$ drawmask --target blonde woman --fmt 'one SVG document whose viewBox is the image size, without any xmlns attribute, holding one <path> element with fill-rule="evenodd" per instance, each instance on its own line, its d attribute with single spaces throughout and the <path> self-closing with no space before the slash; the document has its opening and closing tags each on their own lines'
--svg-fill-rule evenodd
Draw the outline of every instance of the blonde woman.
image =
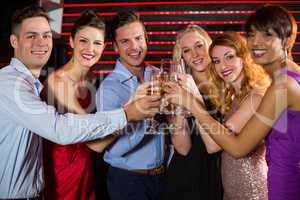
<svg viewBox="0 0 300 200">
<path fill-rule="evenodd" d="M 166 186 L 165 199 L 170 199 L 174 200 L 184 199 L 195 200 L 199 199 L 212 200 L 218 200 L 222 199 L 222 187 L 220 171 L 220 153 L 209 154 L 207 151 L 198 128 L 193 118 L 188 118 L 188 134 L 179 129 L 180 130 L 174 130 L 171 135 L 171 140 L 175 148 L 175 152 L 168 169 L 167 176 L 167 182 Z M 208 49 L 212 41 L 206 31 L 197 25 L 188 25 L 177 34 L 174 50 L 174 59 L 178 60 L 182 58 L 192 75 L 193 76 L 182 77 L 180 78 L 194 79 L 198 86 L 196 89 L 195 93 L 200 93 L 205 97 L 205 101 L 208 108 L 212 109 L 210 102 L 206 95 L 207 95 L 209 90 L 208 77 L 208 71 L 211 61 L 208 53 Z M 215 112 L 213 116 L 220 119 L 220 114 L 218 117 Z M 188 140 L 182 140 L 183 137 L 190 139 Z"/>
</svg>

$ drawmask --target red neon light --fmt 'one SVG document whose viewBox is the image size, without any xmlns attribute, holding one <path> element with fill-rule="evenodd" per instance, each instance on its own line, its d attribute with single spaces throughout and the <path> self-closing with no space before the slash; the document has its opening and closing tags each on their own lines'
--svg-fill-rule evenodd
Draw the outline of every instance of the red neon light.
<svg viewBox="0 0 300 200">
<path fill-rule="evenodd" d="M 165 55 L 172 54 L 172 51 L 148 51 L 147 54 L 154 55 Z M 105 51 L 104 50 L 103 55 L 117 55 L 120 54 L 114 51 Z M 68 50 L 67 55 L 71 55 L 72 53 L 73 52 L 69 51 Z"/>
<path fill-rule="evenodd" d="M 218 25 L 235 24 L 243 24 L 246 22 L 244 21 L 152 21 L 150 22 L 144 22 L 145 25 L 178 25 L 197 24 L 214 25 Z M 62 26 L 64 27 L 68 26 L 72 26 L 75 24 L 71 22 L 67 22 L 69 23 L 63 23 Z"/>
<path fill-rule="evenodd" d="M 149 41 L 148 44 L 151 45 L 175 45 L 175 41 Z M 112 45 L 112 42 L 106 42 L 106 45 Z M 70 45 L 70 43 L 69 42 L 65 42 L 65 44 Z"/>
<path fill-rule="evenodd" d="M 172 54 L 172 51 L 148 51 L 147 54 L 155 55 L 159 55 Z M 103 54 L 108 55 L 117 55 L 120 54 L 114 51 L 104 51 Z"/>
<path fill-rule="evenodd" d="M 104 61 L 99 61 L 95 64 L 115 64 L 115 61 L 111 60 L 108 60 Z"/>
<path fill-rule="evenodd" d="M 146 33 L 148 33 L 148 35 L 176 35 L 177 33 L 177 31 L 150 31 Z M 225 32 L 223 31 L 208 31 L 209 34 L 218 34 L 216 35 L 220 34 L 222 34 Z M 241 34 L 245 34 L 245 32 L 238 32 Z"/>
<path fill-rule="evenodd" d="M 149 35 L 176 35 L 177 33 L 177 31 L 150 31 L 146 33 Z M 222 34 L 225 32 L 223 31 L 208 31 L 209 34 L 213 34 L 214 35 Z M 69 36 L 72 34 L 69 32 L 63 32 L 62 31 L 61 36 Z M 240 31 L 237 33 L 244 34 L 246 33 L 242 31 Z"/>
<path fill-rule="evenodd" d="M 110 64 L 114 65 L 116 61 L 114 60 L 107 60 L 105 61 L 99 61 L 95 64 Z M 159 64 L 162 62 L 160 61 L 150 60 L 146 60 L 145 63 L 154 64 Z"/>
<path fill-rule="evenodd" d="M 177 31 L 150 31 L 146 33 L 149 35 L 173 35 L 177 34 Z"/>
<path fill-rule="evenodd" d="M 113 71 L 111 70 L 93 70 L 92 72 L 95 74 L 109 74 Z"/>
<path fill-rule="evenodd" d="M 300 1 L 258 1 L 260 0 L 254 1 L 249 1 L 251 0 L 247 1 L 188 1 L 168 2 L 128 2 L 108 3 L 77 3 L 64 4 L 64 8 L 71 7 L 97 7 L 116 6 L 137 6 L 156 5 L 188 5 L 203 4 L 207 5 L 208 4 L 296 4 L 300 3 Z"/>
<path fill-rule="evenodd" d="M 251 14 L 255 12 L 256 11 L 248 10 L 217 10 L 213 11 L 154 11 L 136 12 L 140 15 L 196 15 L 201 14 L 205 15 L 218 14 Z M 98 15 L 105 16 L 111 16 L 116 15 L 116 12 L 97 12 Z M 81 15 L 81 13 L 64 13 L 63 16 L 66 17 L 77 17 Z M 288 12 L 293 14 L 297 13 L 300 13 L 300 11 L 290 11 Z"/>
<path fill-rule="evenodd" d="M 148 44 L 153 45 L 175 45 L 175 41 L 152 41 L 148 42 Z"/>
<path fill-rule="evenodd" d="M 171 51 L 148 51 L 147 54 L 152 55 L 171 55 L 174 53 Z M 104 50 L 103 55 L 118 55 L 119 53 L 112 51 L 105 51 Z M 292 52 L 293 55 L 300 55 L 300 52 Z M 68 50 L 67 55 L 71 55 L 72 53 L 73 52 L 69 51 Z M 112 64 L 110 63 L 104 63 L 107 64 Z"/>
<path fill-rule="evenodd" d="M 145 25 L 171 25 L 188 24 L 199 24 L 212 25 L 216 25 L 233 24 L 243 24 L 246 22 L 244 21 L 157 21 L 153 22 L 144 22 Z"/>
<path fill-rule="evenodd" d="M 65 26 L 73 26 L 75 24 L 71 22 L 69 23 L 65 23 L 67 22 L 63 23 L 62 24 L 63 28 Z"/>
</svg>

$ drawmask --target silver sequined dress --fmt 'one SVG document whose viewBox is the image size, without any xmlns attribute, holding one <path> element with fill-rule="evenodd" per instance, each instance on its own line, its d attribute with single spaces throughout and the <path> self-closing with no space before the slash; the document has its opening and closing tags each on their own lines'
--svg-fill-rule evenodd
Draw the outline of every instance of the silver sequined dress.
<svg viewBox="0 0 300 200">
<path fill-rule="evenodd" d="M 222 168 L 221 166 L 222 174 L 222 179 L 224 190 L 224 200 L 267 200 L 267 165 L 265 159 L 265 150 L 264 145 L 260 145 L 255 152 L 253 152 L 246 157 L 236 159 L 225 152 L 222 153 Z"/>
<path fill-rule="evenodd" d="M 224 200 L 268 200 L 267 189 L 267 173 L 268 167 L 265 158 L 265 146 L 263 142 L 263 143 L 246 156 L 242 158 L 237 159 L 231 156 L 224 151 L 222 155 L 221 169 L 223 186 L 224 190 Z M 231 110 L 226 117 L 230 116 L 237 108 L 238 104 L 234 102 Z"/>
</svg>

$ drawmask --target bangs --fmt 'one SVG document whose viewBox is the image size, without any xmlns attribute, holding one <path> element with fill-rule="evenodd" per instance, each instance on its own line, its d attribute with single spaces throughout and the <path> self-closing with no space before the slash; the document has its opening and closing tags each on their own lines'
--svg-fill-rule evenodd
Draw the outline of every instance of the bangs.
<svg viewBox="0 0 300 200">
<path fill-rule="evenodd" d="M 288 37 L 291 36 L 292 32 L 292 23 L 290 18 L 287 12 L 282 8 L 275 6 L 268 6 L 261 9 L 260 9 L 255 13 L 250 16 L 246 22 L 245 26 L 245 30 L 247 34 L 253 32 L 253 27 L 259 31 L 264 32 L 266 32 L 270 30 L 274 30 L 277 34 L 280 39 L 283 39 Z"/>
</svg>

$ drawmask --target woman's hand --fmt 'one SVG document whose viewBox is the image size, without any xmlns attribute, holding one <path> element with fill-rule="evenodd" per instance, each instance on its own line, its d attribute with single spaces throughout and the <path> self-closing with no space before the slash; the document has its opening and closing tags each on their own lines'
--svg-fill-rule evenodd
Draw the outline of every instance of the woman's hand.
<svg viewBox="0 0 300 200">
<path fill-rule="evenodd" d="M 194 98 L 192 93 L 191 93 L 182 87 L 177 83 L 171 82 L 166 82 L 163 87 L 163 91 L 165 92 L 164 97 L 164 99 L 170 103 L 184 107 L 187 109 L 189 109 L 189 101 L 190 101 Z"/>
<path fill-rule="evenodd" d="M 190 74 L 186 74 L 178 73 L 177 76 L 178 82 L 181 87 L 185 89 L 189 92 L 191 93 L 203 103 L 204 102 L 199 90 L 193 78 Z"/>
</svg>

